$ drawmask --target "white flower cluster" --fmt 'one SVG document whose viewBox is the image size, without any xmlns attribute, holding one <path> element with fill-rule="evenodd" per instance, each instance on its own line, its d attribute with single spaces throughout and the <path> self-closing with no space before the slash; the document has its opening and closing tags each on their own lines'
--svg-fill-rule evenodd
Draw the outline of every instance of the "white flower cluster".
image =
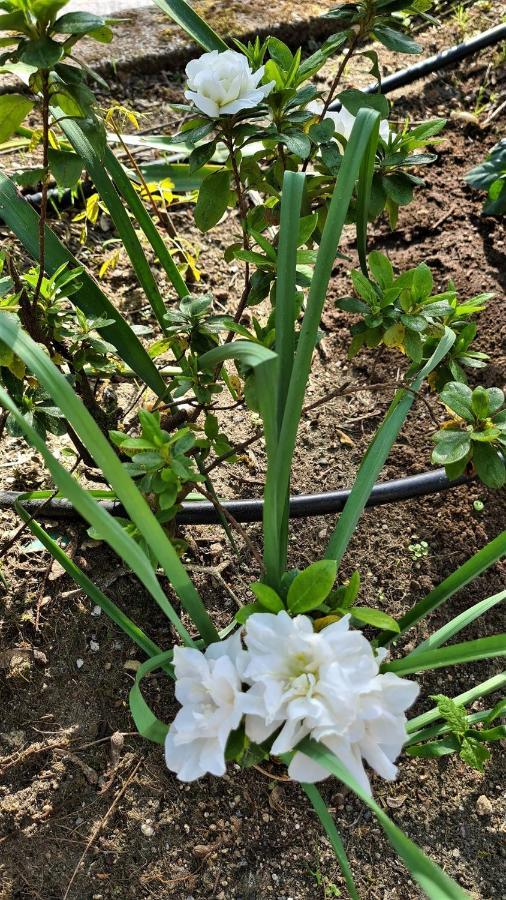
<svg viewBox="0 0 506 900">
<path fill-rule="evenodd" d="M 314 631 L 311 619 L 302 615 L 292 618 L 284 611 L 277 614 L 255 612 L 246 622 L 243 647 L 240 632 L 202 652 L 188 648 L 175 648 L 176 696 L 182 706 L 168 732 L 165 748 L 166 764 L 183 781 L 192 781 L 207 773 L 222 776 L 225 772 L 225 751 L 229 735 L 243 721 L 247 738 L 261 744 L 277 732 L 270 752 L 275 756 L 293 750 L 304 737 L 310 736 L 330 749 L 367 792 L 371 791 L 363 760 L 383 778 L 393 780 L 397 772 L 395 761 L 406 739 L 404 711 L 414 702 L 419 690 L 416 684 L 391 673 L 379 674 L 379 667 L 386 651 L 375 654 L 371 645 L 360 631 L 349 630 L 349 615 L 318 632 Z M 302 753 L 296 752 L 287 771 L 294 780 L 311 783 L 327 777 L 328 772 Z"/>
<path fill-rule="evenodd" d="M 263 65 L 254 73 L 244 54 L 231 50 L 220 52 L 215 50 L 202 55 L 197 59 L 190 61 L 186 67 L 187 89 L 184 96 L 208 117 L 215 118 L 224 115 L 233 115 L 245 109 L 252 109 L 259 105 L 275 85 L 274 81 L 264 85 L 260 84 L 265 69 Z"/>
</svg>

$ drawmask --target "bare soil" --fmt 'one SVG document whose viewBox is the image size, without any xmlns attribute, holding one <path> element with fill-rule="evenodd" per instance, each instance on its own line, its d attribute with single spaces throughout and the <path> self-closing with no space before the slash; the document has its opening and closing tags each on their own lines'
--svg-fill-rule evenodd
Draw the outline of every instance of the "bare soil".
<svg viewBox="0 0 506 900">
<path fill-rule="evenodd" d="M 4 900 L 109 900 L 113 898 L 173 898 L 177 900 L 311 900 L 348 895 L 333 854 L 299 787 L 283 779 L 282 770 L 240 772 L 233 766 L 226 777 L 183 786 L 165 769 L 161 748 L 146 744 L 134 734 L 127 701 L 137 652 L 43 552 L 35 552 L 25 532 L 1 563 L 8 587 L 2 591 L 0 704 L 3 711 L 0 739 L 0 897 Z M 437 164 L 425 171 L 426 186 L 402 213 L 395 233 L 382 221 L 372 230 L 371 245 L 387 251 L 395 266 L 404 267 L 426 260 L 432 267 L 439 288 L 453 278 L 465 298 L 489 289 L 497 294 L 480 318 L 479 348 L 492 356 L 482 380 L 485 385 L 504 383 L 506 348 L 504 222 L 480 217 L 481 199 L 464 184 L 461 176 L 495 143 L 504 127 L 504 117 L 485 127 L 486 110 L 475 125 L 464 117 L 492 93 L 505 93 L 504 73 L 494 49 L 452 71 L 395 95 L 394 116 L 421 119 L 451 113 Z M 505 527 L 506 497 L 474 484 L 440 495 L 371 510 L 364 515 L 342 567 L 344 577 L 359 567 L 363 583 L 361 598 L 398 616 L 435 584 Z M 375 796 L 393 819 L 476 899 L 505 899 L 504 752 L 497 748 L 483 775 L 472 771 L 454 756 L 435 761 L 402 759 L 397 783 L 374 782 Z M 371 390 L 333 400 L 308 415 L 301 424 L 293 482 L 293 493 L 347 487 L 392 395 Z M 322 789 L 341 830 L 362 897 L 372 900 L 416 900 L 420 895 L 369 813 L 334 780 L 327 781 Z M 333 299 L 348 291 L 346 264 L 337 266 L 322 323 L 325 335 L 315 361 L 307 400 L 317 400 L 347 381 L 390 383 L 404 365 L 402 357 L 362 355 L 351 365 L 346 359 L 350 317 L 334 309 Z M 186 529 L 195 580 L 218 624 L 229 621 L 257 569 L 246 548 L 235 558 L 218 527 Z M 67 552 L 163 646 L 171 643 L 166 624 L 131 576 L 103 546 L 92 544 L 79 522 L 50 526 L 68 540 Z M 202 283 L 226 306 L 238 288 L 239 271 L 224 272 L 221 253 L 237 224 L 233 216 L 202 240 L 184 208 L 173 215 L 178 230 L 201 248 Z M 418 403 L 392 451 L 383 474 L 386 479 L 428 469 L 434 424 L 424 403 Z M 179 95 L 170 79 L 128 76 L 113 92 L 116 99 L 142 108 L 148 124 L 170 120 L 167 103 Z M 503 588 L 505 567 L 497 564 L 406 637 L 412 645 L 460 611 Z M 0 483 L 7 489 L 50 484 L 37 456 L 20 440 L 3 438 Z M 499 671 L 497 662 L 489 661 L 421 677 L 423 698 L 441 691 L 452 696 Z M 323 517 L 292 523 L 290 562 L 304 564 L 316 559 L 333 522 Z M 260 496 L 263 475 L 262 449 L 253 449 L 218 485 L 231 496 Z M 124 260 L 103 282 L 122 310 L 139 324 L 151 321 Z M 168 680 L 156 675 L 149 682 L 150 700 L 169 721 L 176 710 Z M 470 638 L 502 631 L 503 615 L 497 607 L 465 633 Z M 96 271 L 106 252 L 99 228 L 79 255 Z M 453 23 L 444 33 L 424 32 L 426 50 L 451 44 L 456 35 Z M 234 439 L 242 440 L 252 432 L 253 422 L 228 418 Z M 429 543 L 428 557 L 414 562 L 407 546 L 415 539 Z M 66 217 L 55 226 L 75 241 L 79 228 Z M 4 541 L 19 525 L 15 515 L 3 515 Z M 342 248 L 355 260 L 354 236 L 349 232 Z M 259 528 L 247 528 L 251 539 L 259 543 Z M 441 417 L 439 407 L 426 395 L 435 417 Z M 477 498 L 485 504 L 481 514 L 472 509 Z M 431 705 L 425 698 L 414 712 Z"/>
</svg>

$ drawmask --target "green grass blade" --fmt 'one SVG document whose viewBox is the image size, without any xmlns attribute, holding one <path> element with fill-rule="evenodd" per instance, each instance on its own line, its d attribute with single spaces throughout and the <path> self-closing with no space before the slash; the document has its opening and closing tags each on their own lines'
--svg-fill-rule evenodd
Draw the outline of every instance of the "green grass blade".
<svg viewBox="0 0 506 900">
<path fill-rule="evenodd" d="M 101 335 L 115 347 L 119 355 L 144 382 L 159 396 L 165 395 L 166 387 L 153 362 L 135 334 L 97 284 L 87 273 L 83 272 L 80 276 L 82 288 L 72 295 L 72 302 L 91 318 L 104 317 L 113 320 L 113 324 L 100 329 Z M 19 194 L 15 185 L 8 177 L 0 173 L 0 216 L 18 238 L 33 259 L 38 260 L 39 252 L 38 236 L 39 216 Z M 50 229 L 46 227 L 45 265 L 47 273 L 52 274 L 65 262 L 73 269 L 81 264 L 64 246 Z"/>
<path fill-rule="evenodd" d="M 226 44 L 210 26 L 183 0 L 154 0 L 163 12 L 167 15 L 197 43 L 201 45 L 205 50 L 210 51 L 216 50 L 223 51 L 228 49 Z"/>
<path fill-rule="evenodd" d="M 469 900 L 467 893 L 443 872 L 444 871 L 428 858 L 419 847 L 406 836 L 389 818 L 377 803 L 366 793 L 332 752 L 307 737 L 296 747 L 340 780 L 362 800 L 374 814 L 390 842 L 410 873 L 431 900 Z"/>
<path fill-rule="evenodd" d="M 489 694 L 502 689 L 506 684 L 506 673 L 503 672 L 488 679 L 465 692 L 453 698 L 453 702 L 461 706 L 467 705 Z M 413 718 L 407 723 L 406 730 L 408 734 L 413 734 L 418 730 L 441 718 L 441 714 L 437 706 L 434 708 Z"/>
<path fill-rule="evenodd" d="M 506 589 L 497 594 L 481 601 L 477 603 L 454 618 L 448 623 L 436 631 L 428 638 L 422 642 L 409 654 L 409 658 L 426 650 L 438 648 L 494 606 L 506 599 Z"/>
<path fill-rule="evenodd" d="M 113 449 L 67 381 L 37 344 L 23 332 L 16 320 L 9 315 L 0 316 L 0 337 L 25 363 L 61 410 L 93 457 L 132 520 L 144 536 L 202 637 L 207 643 L 218 640 L 217 633 L 197 591 L 170 541 L 131 478 L 119 461 Z M 106 524 L 104 538 L 109 540 L 109 531 L 112 527 L 113 516 L 101 522 Z M 86 499 L 95 505 L 91 498 Z"/>
<path fill-rule="evenodd" d="M 506 554 L 506 531 L 504 531 L 474 555 L 429 593 L 426 597 L 421 600 L 403 617 L 398 621 L 401 635 L 429 613 L 435 610 L 455 593 L 477 577 Z M 378 642 L 380 646 L 386 645 L 397 638 L 399 634 L 384 630 L 378 637 Z"/>
<path fill-rule="evenodd" d="M 139 282 L 142 287 L 162 330 L 166 332 L 167 325 L 164 320 L 166 309 L 147 259 L 131 222 L 119 195 L 106 170 L 104 160 L 80 125 L 78 120 L 67 117 L 59 107 L 51 107 L 51 113 L 59 123 L 66 137 L 78 155 L 82 158 L 84 166 L 93 180 L 97 192 L 104 202 L 115 225 Z"/>
<path fill-rule="evenodd" d="M 282 424 L 294 362 L 295 344 L 295 322 L 294 311 L 296 291 L 296 265 L 298 230 L 293 224 L 299 222 L 305 181 L 304 173 L 285 172 L 282 189 L 277 267 L 275 318 L 275 346 L 278 358 L 277 424 L 279 434 Z M 290 483 L 287 487 L 286 499 L 279 511 L 279 565 L 283 570 L 286 566 L 289 519 L 288 511 Z M 263 513 L 264 527 L 272 522 L 273 516 L 277 515 L 276 508 L 271 509 L 271 498 L 278 493 L 266 488 Z M 266 569 L 270 567 L 270 559 L 266 558 Z M 267 462 L 272 468 L 273 456 Z M 268 485 L 272 483 L 268 472 L 267 477 Z M 267 541 L 265 548 L 269 557 Z"/>
<path fill-rule="evenodd" d="M 455 335 L 448 327 L 431 357 L 411 383 L 410 390 L 402 389 L 397 392 L 384 420 L 368 448 L 358 471 L 352 490 L 330 539 L 325 555 L 328 559 L 336 559 L 339 566 L 358 521 L 363 511 L 374 484 L 401 429 L 405 419 L 424 380 L 448 352 L 455 340 Z"/>
<path fill-rule="evenodd" d="M 369 207 L 378 139 L 380 122 L 378 117 L 373 135 L 375 140 L 372 136 L 363 159 L 359 176 L 356 217 L 357 247 L 361 269 L 366 277 L 368 276 L 367 261 L 367 232 Z"/>
<path fill-rule="evenodd" d="M 117 189 L 121 194 L 142 231 L 151 245 L 158 259 L 180 298 L 186 297 L 190 292 L 150 215 L 147 211 L 139 195 L 133 187 L 130 180 L 123 167 L 116 158 L 113 152 L 107 147 L 105 154 L 105 165 Z"/>
<path fill-rule="evenodd" d="M 278 358 L 278 425 L 280 431 L 293 367 L 295 344 L 294 300 L 297 288 L 296 283 L 297 231 L 295 224 L 299 221 L 305 180 L 304 173 L 285 172 L 283 182 L 280 215 L 280 221 L 277 263 L 275 320 L 275 345 Z"/>
<path fill-rule="evenodd" d="M 472 662 L 494 657 L 506 656 L 506 633 L 487 637 L 420 652 L 416 654 L 411 654 L 407 657 L 382 664 L 381 671 L 386 672 L 390 671 L 402 676 L 418 672 Z"/>
<path fill-rule="evenodd" d="M 81 515 L 95 528 L 106 537 L 108 543 L 129 566 L 151 594 L 186 644 L 193 647 L 193 642 L 177 614 L 163 592 L 150 563 L 142 550 L 114 518 L 101 507 L 94 498 L 82 489 L 78 483 L 56 459 L 48 449 L 44 441 L 26 421 L 4 389 L 0 387 L 0 404 L 10 411 L 27 440 L 42 456 L 55 482 Z"/>
<path fill-rule="evenodd" d="M 301 785 L 317 814 L 331 844 L 344 876 L 349 894 L 352 900 L 360 900 L 359 895 L 355 886 L 350 864 L 340 835 L 337 829 L 334 821 L 318 789 L 313 784 L 303 784 Z"/>
<path fill-rule="evenodd" d="M 361 163 L 369 143 L 374 140 L 374 131 L 379 114 L 372 110 L 362 109 L 358 113 L 338 174 L 320 244 L 294 362 L 275 459 L 269 469 L 269 477 L 265 492 L 266 501 L 274 515 L 265 518 L 264 540 L 266 553 L 266 578 L 274 588 L 278 588 L 283 566 L 283 556 L 280 545 L 280 529 L 287 500 L 292 460 L 305 392 L 322 312 L 339 242 Z"/>
<path fill-rule="evenodd" d="M 141 736 L 159 744 L 163 744 L 169 727 L 156 717 L 142 695 L 140 684 L 144 676 L 159 668 L 172 670 L 171 664 L 173 655 L 173 651 L 167 651 L 148 660 L 140 666 L 136 674 L 135 681 L 130 691 L 129 702 L 131 713 L 138 731 Z"/>
<path fill-rule="evenodd" d="M 31 493 L 20 496 L 15 504 L 16 511 L 35 536 L 51 554 L 54 558 L 95 604 L 99 606 L 103 611 L 127 636 L 134 643 L 150 658 L 161 653 L 161 649 L 111 600 L 107 597 L 67 555 L 61 547 L 51 537 L 26 511 L 22 505 L 22 501 L 31 499 Z"/>
</svg>

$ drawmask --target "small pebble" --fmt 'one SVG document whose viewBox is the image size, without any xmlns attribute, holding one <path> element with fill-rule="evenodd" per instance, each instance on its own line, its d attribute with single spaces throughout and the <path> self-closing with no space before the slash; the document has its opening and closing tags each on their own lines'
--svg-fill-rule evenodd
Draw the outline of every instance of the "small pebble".
<svg viewBox="0 0 506 900">
<path fill-rule="evenodd" d="M 84 664 L 84 660 L 82 658 L 78 658 L 76 661 L 76 666 L 79 670 Z"/>
<path fill-rule="evenodd" d="M 94 640 L 90 640 L 89 647 L 92 652 L 97 652 L 100 648 L 99 644 L 95 641 Z"/>
<path fill-rule="evenodd" d="M 486 795 L 480 795 L 477 800 L 476 805 L 476 810 L 479 816 L 491 816 L 493 813 L 493 807 L 491 802 Z"/>
<path fill-rule="evenodd" d="M 141 830 L 144 835 L 144 836 L 149 837 L 153 836 L 154 832 L 154 829 L 152 825 L 147 822 L 143 822 L 141 825 Z"/>
<path fill-rule="evenodd" d="M 94 617 L 98 617 L 100 616 L 102 611 L 100 606 L 99 605 L 95 605 L 91 611 L 91 615 Z"/>
</svg>

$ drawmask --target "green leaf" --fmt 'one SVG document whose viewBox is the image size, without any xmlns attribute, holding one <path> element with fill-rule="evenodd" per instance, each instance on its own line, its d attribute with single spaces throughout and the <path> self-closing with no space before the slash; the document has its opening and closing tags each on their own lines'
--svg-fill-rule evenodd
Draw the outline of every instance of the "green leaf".
<svg viewBox="0 0 506 900">
<path fill-rule="evenodd" d="M 333 753 L 309 738 L 305 738 L 295 749 L 304 753 L 340 780 L 366 804 L 376 817 L 392 845 L 413 877 L 431 900 L 469 900 L 468 895 L 434 863 L 393 823 L 382 809 L 358 783 Z"/>
<path fill-rule="evenodd" d="M 355 117 L 360 110 L 366 108 L 374 110 L 380 113 L 380 118 L 389 118 L 390 107 L 387 98 L 381 94 L 368 94 L 357 89 L 348 89 L 338 94 L 338 98 L 346 109 Z"/>
<path fill-rule="evenodd" d="M 51 29 L 56 33 L 63 34 L 85 34 L 100 28 L 106 23 L 104 18 L 88 12 L 70 12 L 58 18 Z"/>
<path fill-rule="evenodd" d="M 155 0 L 160 9 L 181 27 L 187 34 L 207 51 L 217 50 L 221 52 L 228 49 L 226 44 L 184 0 Z"/>
<path fill-rule="evenodd" d="M 444 430 L 437 432 L 434 436 L 434 440 L 438 442 L 432 454 L 432 459 L 433 463 L 441 465 L 448 465 L 456 462 L 464 458 L 470 450 L 471 444 L 470 436 L 468 432 L 448 430 Z"/>
<path fill-rule="evenodd" d="M 322 235 L 295 357 L 276 454 L 269 466 L 265 490 L 264 519 L 264 533 L 265 551 L 270 554 L 266 564 L 267 579 L 274 588 L 278 587 L 282 575 L 281 556 L 277 551 L 279 544 L 279 512 L 287 503 L 291 466 L 306 386 L 323 308 L 340 238 L 362 160 L 370 141 L 374 140 L 373 133 L 378 115 L 370 110 L 362 109 L 356 119 L 340 167 Z"/>
<path fill-rule="evenodd" d="M 301 614 L 316 609 L 327 597 L 332 589 L 335 580 L 337 569 L 336 563 L 332 560 L 321 560 L 312 564 L 298 574 L 291 584 L 287 596 L 287 602 L 288 608 L 292 614 Z"/>
<path fill-rule="evenodd" d="M 0 96 L 0 143 L 7 141 L 23 121 L 34 105 L 33 101 L 23 95 L 17 94 L 4 94 Z"/>
<path fill-rule="evenodd" d="M 506 482 L 506 464 L 495 448 L 485 443 L 473 442 L 473 462 L 476 468 L 477 473 L 483 483 L 492 489 L 498 489 L 504 486 Z"/>
<path fill-rule="evenodd" d="M 63 49 L 61 44 L 54 41 L 47 36 L 34 41 L 30 41 L 24 45 L 19 56 L 20 60 L 25 64 L 41 70 L 49 70 L 59 62 L 63 55 Z"/>
<path fill-rule="evenodd" d="M 488 679 L 465 692 L 453 698 L 453 702 L 460 705 L 466 705 L 472 703 L 476 700 L 496 691 L 501 690 L 506 684 L 506 673 L 503 672 Z M 410 736 L 410 742 L 418 739 L 419 730 L 440 718 L 439 709 L 436 707 L 412 719 L 407 723 L 406 730 Z"/>
<path fill-rule="evenodd" d="M 160 234 L 150 215 L 146 210 L 142 201 L 132 185 L 130 179 L 110 148 L 106 148 L 104 161 L 105 165 L 116 187 L 123 197 L 136 221 L 151 245 L 160 263 L 180 298 L 186 297 L 190 292 Z M 181 187 L 177 189 L 183 190 L 186 188 Z"/>
<path fill-rule="evenodd" d="M 409 655 L 414 655 L 424 650 L 437 648 L 445 643 L 462 630 L 494 606 L 506 599 L 506 590 L 493 596 L 478 602 L 455 617 L 449 622 L 436 631 L 428 638 L 419 644 Z"/>
<path fill-rule="evenodd" d="M 394 274 L 392 264 L 386 255 L 378 251 L 372 251 L 368 256 L 368 266 L 375 281 L 384 289 L 388 288 L 393 283 Z"/>
<path fill-rule="evenodd" d="M 472 392 L 471 399 L 471 407 L 473 412 L 477 419 L 486 419 L 490 412 L 489 403 L 488 391 L 481 386 L 477 386 Z"/>
<path fill-rule="evenodd" d="M 475 640 L 424 651 L 414 655 L 382 664 L 381 671 L 390 671 L 400 675 L 405 675 L 417 672 L 477 661 L 488 658 L 506 656 L 506 634 L 480 638 Z"/>
<path fill-rule="evenodd" d="M 140 685 L 143 678 L 158 668 L 165 668 L 172 663 L 173 651 L 169 650 L 153 657 L 141 665 L 136 673 L 135 680 L 129 695 L 129 705 L 136 728 L 141 736 L 163 746 L 168 730 L 168 726 L 156 717 L 142 696 Z"/>
<path fill-rule="evenodd" d="M 352 606 L 348 611 L 359 621 L 379 629 L 384 629 L 388 628 L 389 630 L 399 632 L 399 625 L 395 619 L 382 611 L 373 608 L 365 607 L 356 607 Z"/>
<path fill-rule="evenodd" d="M 467 729 L 467 716 L 464 707 L 458 705 L 450 698 L 443 695 L 431 695 L 431 699 L 437 703 L 439 714 L 448 724 L 452 733 L 457 736 L 463 736 Z"/>
<path fill-rule="evenodd" d="M 309 157 L 311 150 L 311 141 L 309 137 L 301 132 L 294 132 L 289 134 L 285 133 L 279 135 L 279 140 L 285 144 L 290 153 L 292 153 L 302 159 L 306 159 Z"/>
<path fill-rule="evenodd" d="M 384 25 L 379 25 L 374 27 L 373 36 L 389 49 L 395 52 L 410 54 L 418 54 L 422 52 L 422 47 L 406 35 L 396 30 Z"/>
<path fill-rule="evenodd" d="M 359 593 L 361 581 L 359 571 L 355 570 L 344 587 L 343 597 L 340 604 L 343 608 L 348 609 L 353 604 Z"/>
<path fill-rule="evenodd" d="M 195 223 L 202 232 L 208 231 L 220 221 L 227 208 L 230 189 L 230 172 L 224 168 L 205 177 L 201 185 L 196 206 L 194 211 Z"/>
<path fill-rule="evenodd" d="M 105 340 L 113 344 L 120 356 L 145 383 L 159 396 L 166 394 L 166 385 L 148 354 L 135 334 L 97 284 L 86 272 L 82 272 L 79 277 L 82 287 L 72 295 L 72 301 L 90 318 L 104 318 L 114 323 L 98 329 Z M 14 232 L 30 255 L 37 261 L 39 252 L 38 234 L 39 218 L 36 212 L 18 193 L 13 182 L 0 172 L 0 217 Z M 65 263 L 74 268 L 78 266 L 78 262 L 47 226 L 45 236 L 45 267 L 48 274 L 53 274 Z"/>
<path fill-rule="evenodd" d="M 244 625 L 250 615 L 257 612 L 261 612 L 265 611 L 262 606 L 259 602 L 255 602 L 244 605 L 236 612 L 234 619 L 241 625 Z"/>
<path fill-rule="evenodd" d="M 426 264 L 422 263 L 415 268 L 413 274 L 412 289 L 416 299 L 422 300 L 431 295 L 433 287 L 433 277 L 430 269 Z"/>
<path fill-rule="evenodd" d="M 467 385 L 460 382 L 448 382 L 444 387 L 439 396 L 441 401 L 458 415 L 466 421 L 473 422 L 474 418 L 471 408 L 472 402 L 472 391 Z"/>
<path fill-rule="evenodd" d="M 259 582 L 248 585 L 252 591 L 261 607 L 272 613 L 277 613 L 285 608 L 281 599 L 277 593 L 267 585 Z"/>
<path fill-rule="evenodd" d="M 484 764 L 490 757 L 490 752 L 480 741 L 470 736 L 466 736 L 463 740 L 461 745 L 459 754 L 462 760 L 474 769 L 480 772 L 484 771 Z"/>
<path fill-rule="evenodd" d="M 59 372 L 43 350 L 23 332 L 12 316 L 2 315 L 0 319 L 0 337 L 25 363 L 55 402 L 90 452 L 131 519 L 140 531 L 171 582 L 182 603 L 206 642 L 217 641 L 217 633 L 196 590 L 169 539 L 108 442 L 64 376 Z M 57 462 L 37 436 L 28 431 L 29 426 L 22 424 L 22 429 L 43 456 L 53 475 L 65 494 L 88 521 L 104 534 L 108 542 L 115 540 L 114 550 L 123 545 L 118 532 L 127 537 L 121 527 L 85 493 Z M 177 628 L 187 634 L 155 578 L 147 557 L 139 550 L 150 574 L 143 568 L 142 581 Z M 120 554 L 134 568 L 129 556 L 130 551 Z M 16 410 L 20 425 L 24 420 Z M 130 546 L 139 549 L 130 538 Z M 14 405 L 8 396 L 9 409 Z"/>
<path fill-rule="evenodd" d="M 347 887 L 351 900 L 361 900 L 355 886 L 350 864 L 341 838 L 332 817 L 316 787 L 312 784 L 302 784 L 302 787 L 310 801 L 325 831 L 340 865 Z"/>
<path fill-rule="evenodd" d="M 165 333 L 166 327 L 164 316 L 166 309 L 156 281 L 133 225 L 109 176 L 104 165 L 105 147 L 102 154 L 100 147 L 97 148 L 95 130 L 88 131 L 84 123 L 65 116 L 58 107 L 51 106 L 52 115 L 58 120 L 64 133 L 76 152 L 82 159 L 93 180 L 98 193 L 103 200 L 115 224 L 139 281 L 162 329 Z"/>
<path fill-rule="evenodd" d="M 108 598 L 104 594 L 73 561 L 39 524 L 32 517 L 23 507 L 23 503 L 32 498 L 31 492 L 18 497 L 15 504 L 16 511 L 35 536 L 67 573 L 83 590 L 92 601 L 101 608 L 112 621 L 122 629 L 125 634 L 149 656 L 153 656 L 161 652 L 160 648 L 152 641 L 145 634 L 128 616 L 124 614 L 116 604 Z"/>
<path fill-rule="evenodd" d="M 48 156 L 49 168 L 59 186 L 65 188 L 74 188 L 79 180 L 83 169 L 83 161 L 76 153 L 48 148 Z"/>
</svg>

